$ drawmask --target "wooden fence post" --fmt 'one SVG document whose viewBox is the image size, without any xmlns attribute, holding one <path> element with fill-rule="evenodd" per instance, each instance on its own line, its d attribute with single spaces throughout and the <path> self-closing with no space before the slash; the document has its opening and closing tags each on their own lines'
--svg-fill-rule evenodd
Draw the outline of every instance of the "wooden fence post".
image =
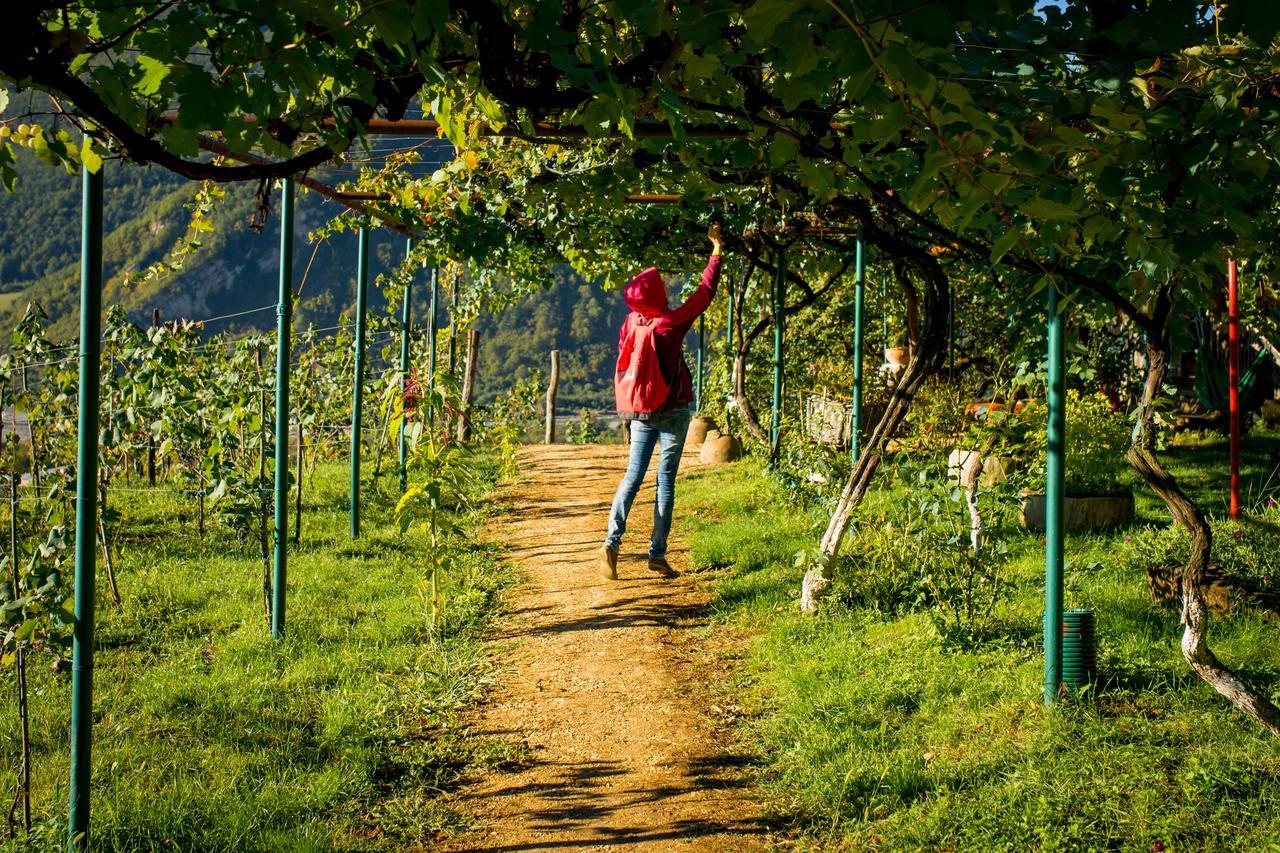
<svg viewBox="0 0 1280 853">
<path fill-rule="evenodd" d="M 471 428 L 472 402 L 477 364 L 479 331 L 472 327 L 468 332 L 466 361 L 463 384 L 457 437 L 460 442 L 470 441 L 471 436 Z"/>
<path fill-rule="evenodd" d="M 551 365 L 550 376 L 546 396 L 546 410 L 544 443 L 553 445 L 556 441 L 555 417 L 556 401 L 558 390 L 560 359 L 560 351 L 552 349 L 551 354 Z"/>
</svg>

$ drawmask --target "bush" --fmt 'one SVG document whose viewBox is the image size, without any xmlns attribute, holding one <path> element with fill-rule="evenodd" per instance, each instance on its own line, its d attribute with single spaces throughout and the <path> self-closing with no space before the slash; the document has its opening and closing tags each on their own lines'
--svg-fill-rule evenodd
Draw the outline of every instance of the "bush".
<svg viewBox="0 0 1280 853">
<path fill-rule="evenodd" d="M 542 380 L 540 372 L 535 369 L 529 377 L 518 381 L 505 393 L 496 398 L 485 410 L 485 416 L 479 419 L 483 429 L 483 438 L 498 448 L 502 464 L 502 476 L 507 479 L 516 475 L 516 453 L 526 426 L 536 421 L 540 399 Z"/>
<path fill-rule="evenodd" d="M 595 422 L 594 416 L 590 409 L 585 408 L 580 411 L 578 421 L 569 424 L 566 430 L 566 438 L 570 444 L 582 445 L 598 443 L 601 435 L 600 431 Z"/>
<path fill-rule="evenodd" d="M 776 464 L 769 469 L 769 475 L 793 504 L 829 510 L 838 498 L 849 473 L 849 451 L 827 446 L 805 435 L 800 422 L 787 419 L 783 422 L 784 435 Z"/>
<path fill-rule="evenodd" d="M 1237 519 L 1224 518 L 1209 521 L 1213 536 L 1212 563 L 1227 575 L 1245 579 L 1264 589 L 1280 590 L 1280 576 L 1275 561 L 1275 555 L 1280 552 L 1280 506 L 1272 502 L 1260 516 Z M 1123 565 L 1135 571 L 1143 571 L 1152 566 L 1184 564 L 1189 554 L 1190 536 L 1181 523 L 1143 528 L 1125 536 L 1125 544 L 1120 556 Z"/>
<path fill-rule="evenodd" d="M 1106 398 L 1100 394 L 1083 395 L 1073 389 L 1066 393 L 1066 489 L 1069 494 L 1113 494 L 1123 491 L 1129 467 L 1123 456 L 1130 445 L 1130 425 L 1123 415 L 1112 410 Z M 1047 437 L 1044 422 L 1046 411 L 1044 405 L 1038 402 L 1027 406 L 1015 417 L 1021 420 L 1028 447 L 1035 452 L 1031 472 L 1038 482 L 1044 482 Z"/>
<path fill-rule="evenodd" d="M 966 407 L 980 391 L 973 383 L 945 381 L 940 375 L 926 381 L 917 392 L 906 418 L 912 435 L 923 445 L 949 445 L 974 422 L 972 417 L 966 415 Z"/>
<path fill-rule="evenodd" d="M 847 554 L 837 571 L 836 593 L 850 607 L 868 607 L 889 616 L 912 610 L 926 611 L 945 642 L 964 641 L 989 633 L 993 610 L 1006 591 L 997 567 L 1007 562 L 1009 556 L 1003 543 L 987 544 L 976 557 L 969 546 L 969 520 L 959 489 L 945 478 L 936 459 L 918 461 L 903 457 L 893 471 L 899 480 L 910 484 L 903 497 L 886 506 L 883 513 L 859 525 L 855 535 L 850 536 Z"/>
</svg>

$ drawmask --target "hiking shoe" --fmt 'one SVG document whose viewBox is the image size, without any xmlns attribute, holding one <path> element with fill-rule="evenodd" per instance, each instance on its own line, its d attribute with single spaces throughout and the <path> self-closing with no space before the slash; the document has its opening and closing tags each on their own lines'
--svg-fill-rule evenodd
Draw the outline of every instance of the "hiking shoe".
<svg viewBox="0 0 1280 853">
<path fill-rule="evenodd" d="M 617 573 L 616 569 L 619 551 L 617 547 L 606 544 L 600 549 L 600 572 L 606 579 L 613 580 L 617 580 Z"/>
<path fill-rule="evenodd" d="M 664 558 L 649 558 L 647 566 L 649 570 L 664 577 L 675 577 L 677 573 Z"/>
</svg>

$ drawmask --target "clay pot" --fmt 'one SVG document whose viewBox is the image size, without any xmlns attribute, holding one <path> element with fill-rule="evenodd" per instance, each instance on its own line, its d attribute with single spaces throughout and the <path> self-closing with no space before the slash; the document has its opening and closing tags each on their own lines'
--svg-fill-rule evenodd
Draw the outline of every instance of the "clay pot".
<svg viewBox="0 0 1280 853">
<path fill-rule="evenodd" d="M 692 446 L 701 446 L 706 440 L 710 432 L 715 431 L 717 427 L 713 419 L 705 416 L 695 416 L 691 419 L 686 436 L 686 444 Z"/>
<path fill-rule="evenodd" d="M 700 453 L 701 461 L 705 464 L 721 464 L 731 462 L 739 458 L 742 452 L 742 447 L 739 439 L 730 435 L 722 435 L 717 432 L 713 435 L 709 435 L 702 445 Z"/>
</svg>

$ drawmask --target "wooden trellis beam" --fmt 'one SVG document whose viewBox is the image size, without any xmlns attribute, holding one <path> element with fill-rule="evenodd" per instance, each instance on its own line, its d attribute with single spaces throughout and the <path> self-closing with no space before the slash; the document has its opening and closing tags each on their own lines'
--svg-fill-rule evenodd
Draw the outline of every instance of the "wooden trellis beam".
<svg viewBox="0 0 1280 853">
<path fill-rule="evenodd" d="M 325 183 L 304 174 L 297 177 L 298 183 L 319 194 L 344 205 L 355 212 L 381 221 L 389 230 L 411 239 L 420 239 L 423 234 L 398 223 L 389 221 L 383 218 L 362 202 L 368 200 L 376 200 L 377 194 L 367 193 L 344 193 Z M 253 154 L 236 152 L 231 149 L 224 143 L 206 135 L 200 135 L 199 146 L 205 150 L 246 164 L 257 165 L 268 163 L 266 159 Z"/>
<path fill-rule="evenodd" d="M 598 138 L 619 139 L 630 138 L 621 131 L 613 130 L 603 134 L 589 132 L 585 127 L 539 122 L 532 125 L 532 133 L 515 123 L 501 126 L 481 125 L 476 132 L 481 136 L 518 138 L 532 141 L 562 139 L 587 139 Z M 365 132 L 370 135 L 387 136 L 444 136 L 439 122 L 432 119 L 405 119 L 394 121 L 383 119 L 372 119 L 365 123 Z M 678 136 L 697 138 L 743 138 L 752 134 L 750 129 L 710 124 L 684 127 Z M 631 138 L 674 138 L 678 135 L 667 124 L 653 123 L 639 123 L 632 126 Z"/>
</svg>

